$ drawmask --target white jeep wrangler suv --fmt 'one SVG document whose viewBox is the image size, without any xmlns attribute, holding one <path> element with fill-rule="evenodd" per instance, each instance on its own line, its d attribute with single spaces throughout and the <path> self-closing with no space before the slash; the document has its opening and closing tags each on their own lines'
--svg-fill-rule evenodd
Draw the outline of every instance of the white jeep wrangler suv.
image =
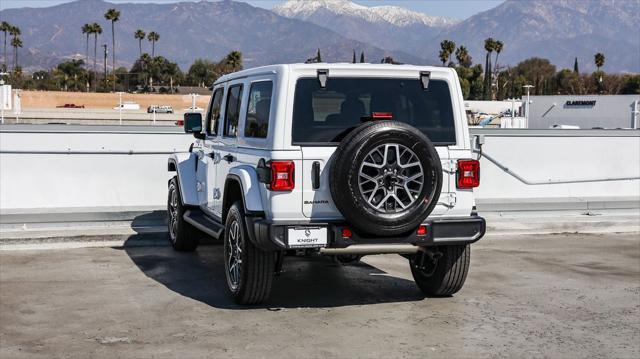
<svg viewBox="0 0 640 359">
<path fill-rule="evenodd" d="M 468 271 L 470 254 L 469 244 L 479 240 L 485 233 L 485 221 L 474 212 L 473 188 L 479 185 L 479 162 L 472 157 L 463 99 L 456 72 L 449 68 L 378 64 L 318 64 L 268 65 L 223 76 L 216 82 L 205 119 L 199 113 L 185 114 L 185 132 L 192 132 L 196 139 L 188 153 L 176 153 L 169 158 L 168 169 L 178 174 L 169 181 L 168 203 L 169 231 L 173 248 L 182 251 L 195 251 L 201 231 L 224 242 L 224 264 L 228 290 L 236 302 L 244 304 L 259 303 L 268 298 L 274 274 L 280 270 L 286 253 L 330 255 L 344 262 L 372 254 L 396 253 L 408 258 L 416 284 L 425 294 L 435 296 L 450 295 L 461 289 Z"/>
</svg>

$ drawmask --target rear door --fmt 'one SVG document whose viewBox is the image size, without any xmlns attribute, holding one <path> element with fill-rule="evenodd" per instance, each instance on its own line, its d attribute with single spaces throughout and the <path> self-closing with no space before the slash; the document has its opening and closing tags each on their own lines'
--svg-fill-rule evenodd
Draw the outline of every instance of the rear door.
<svg viewBox="0 0 640 359">
<path fill-rule="evenodd" d="M 450 183 L 456 167 L 451 164 L 448 146 L 456 144 L 455 124 L 449 86 L 445 80 L 432 80 L 427 91 L 423 90 L 417 79 L 343 78 L 329 78 L 326 88 L 320 88 L 316 78 L 302 78 L 297 81 L 293 113 L 292 144 L 301 146 L 303 159 L 302 170 L 302 212 L 305 217 L 321 220 L 341 219 L 342 216 L 333 203 L 330 190 L 329 171 L 335 150 L 345 133 L 361 124 L 364 119 L 376 112 L 392 113 L 393 119 L 410 124 L 425 133 L 435 145 L 441 160 L 443 181 L 440 199 L 431 215 L 446 215 L 451 205 Z"/>
</svg>

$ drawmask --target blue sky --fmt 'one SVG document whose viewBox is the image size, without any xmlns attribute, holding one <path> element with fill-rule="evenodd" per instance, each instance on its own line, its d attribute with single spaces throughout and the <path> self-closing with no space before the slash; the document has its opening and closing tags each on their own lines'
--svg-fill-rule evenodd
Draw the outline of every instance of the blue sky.
<svg viewBox="0 0 640 359">
<path fill-rule="evenodd" d="M 393 5 L 405 7 L 431 15 L 448 17 L 460 19 L 465 19 L 479 12 L 487 10 L 500 4 L 504 0 L 355 0 L 354 2 L 367 6 L 386 5 Z M 0 0 L 0 9 L 23 7 L 44 7 L 51 6 L 66 2 L 73 0 Z M 269 9 L 284 1 L 282 0 L 240 0 L 251 4 L 257 6 Z M 162 3 L 167 3 L 176 2 L 179 0 L 107 0 L 114 3 L 123 2 L 134 3 L 132 2 L 145 3 L 151 2 Z"/>
</svg>

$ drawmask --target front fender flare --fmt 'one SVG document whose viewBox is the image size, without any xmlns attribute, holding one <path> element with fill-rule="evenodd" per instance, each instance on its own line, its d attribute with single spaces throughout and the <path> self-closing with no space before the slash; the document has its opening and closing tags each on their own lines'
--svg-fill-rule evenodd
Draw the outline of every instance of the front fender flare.
<svg viewBox="0 0 640 359">
<path fill-rule="evenodd" d="M 173 153 L 168 160 L 168 171 L 176 170 L 177 174 L 177 178 L 183 204 L 196 206 L 199 205 L 196 187 L 196 166 L 198 159 L 196 154 L 192 153 Z"/>
</svg>

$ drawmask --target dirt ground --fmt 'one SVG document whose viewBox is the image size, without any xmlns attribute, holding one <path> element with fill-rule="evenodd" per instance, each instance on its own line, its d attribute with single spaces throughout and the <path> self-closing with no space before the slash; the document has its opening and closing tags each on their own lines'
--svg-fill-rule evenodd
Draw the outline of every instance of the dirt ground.
<svg viewBox="0 0 640 359">
<path fill-rule="evenodd" d="M 168 246 L 0 251 L 0 357 L 5 358 L 299 358 L 531 358 L 640 358 L 640 236 L 628 234 L 586 235 L 573 234 L 500 237 L 490 235 L 473 245 L 470 274 L 462 291 L 448 298 L 426 298 L 415 286 L 405 259 L 395 255 L 365 257 L 362 263 L 344 266 L 325 258 L 304 259 L 287 257 L 283 274 L 276 278 L 271 299 L 264 306 L 244 307 L 233 304 L 225 294 L 221 245 L 202 246 L 194 253 L 176 253 Z"/>
<path fill-rule="evenodd" d="M 83 105 L 89 109 L 111 109 L 119 104 L 119 95 L 115 93 L 55 92 L 57 91 L 22 91 L 21 94 L 22 107 L 26 109 L 33 108 L 54 108 L 68 104 Z M 151 105 L 170 105 L 176 110 L 190 107 L 192 103 L 191 96 L 187 95 L 136 94 L 126 93 L 122 95 L 122 101 L 133 101 L 139 104 L 141 109 L 145 109 Z M 209 96 L 199 96 L 196 102 L 199 107 L 206 108 L 209 100 Z"/>
</svg>

